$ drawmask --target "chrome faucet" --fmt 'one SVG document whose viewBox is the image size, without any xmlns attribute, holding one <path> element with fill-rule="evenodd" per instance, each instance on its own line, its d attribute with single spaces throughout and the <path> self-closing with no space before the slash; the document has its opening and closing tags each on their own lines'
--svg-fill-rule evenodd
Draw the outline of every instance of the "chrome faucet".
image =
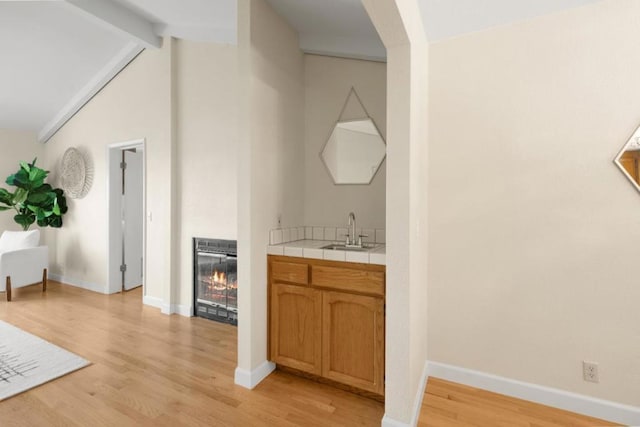
<svg viewBox="0 0 640 427">
<path fill-rule="evenodd" d="M 349 233 L 347 237 L 347 245 L 356 245 L 357 241 L 356 240 L 356 223 L 355 214 L 352 212 L 350 212 L 348 218 L 348 225 L 350 228 Z"/>
</svg>

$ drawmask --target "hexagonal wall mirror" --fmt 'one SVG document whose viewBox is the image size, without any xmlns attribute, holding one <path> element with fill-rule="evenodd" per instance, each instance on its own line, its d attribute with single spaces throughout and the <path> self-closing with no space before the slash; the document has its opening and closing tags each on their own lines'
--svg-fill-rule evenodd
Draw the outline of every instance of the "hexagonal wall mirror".
<svg viewBox="0 0 640 427">
<path fill-rule="evenodd" d="M 640 126 L 625 144 L 614 160 L 616 164 L 627 178 L 638 191 L 640 191 Z"/>
<path fill-rule="evenodd" d="M 370 118 L 337 122 L 320 155 L 335 184 L 370 184 L 381 165 L 386 155 L 386 144 L 374 123 Z"/>
</svg>

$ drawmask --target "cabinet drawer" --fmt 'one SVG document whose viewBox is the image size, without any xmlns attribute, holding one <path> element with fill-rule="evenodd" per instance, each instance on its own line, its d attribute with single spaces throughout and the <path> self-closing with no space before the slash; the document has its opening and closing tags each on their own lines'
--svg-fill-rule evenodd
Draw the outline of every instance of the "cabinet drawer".
<svg viewBox="0 0 640 427">
<path fill-rule="evenodd" d="M 315 285 L 339 290 L 356 292 L 384 296 L 384 287 L 385 277 L 384 272 L 325 266 L 320 266 L 312 265 L 312 284 Z"/>
<path fill-rule="evenodd" d="M 282 281 L 308 285 L 308 265 L 306 264 L 274 261 L 271 264 L 271 275 L 273 281 Z"/>
</svg>

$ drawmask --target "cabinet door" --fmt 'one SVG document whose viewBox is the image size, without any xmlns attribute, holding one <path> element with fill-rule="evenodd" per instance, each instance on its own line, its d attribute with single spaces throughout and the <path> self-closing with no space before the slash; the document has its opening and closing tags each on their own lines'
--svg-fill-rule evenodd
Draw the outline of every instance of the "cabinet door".
<svg viewBox="0 0 640 427">
<path fill-rule="evenodd" d="M 296 369 L 318 375 L 321 375 L 322 348 L 322 295 L 321 291 L 302 286 L 288 285 L 276 283 L 272 285 L 271 306 L 271 329 L 270 333 L 271 357 L 273 362 Z"/>
<path fill-rule="evenodd" d="M 323 295 L 323 358 L 322 375 L 327 378 L 381 395 L 384 395 L 384 311 L 383 300 L 380 298 L 325 291 Z"/>
</svg>

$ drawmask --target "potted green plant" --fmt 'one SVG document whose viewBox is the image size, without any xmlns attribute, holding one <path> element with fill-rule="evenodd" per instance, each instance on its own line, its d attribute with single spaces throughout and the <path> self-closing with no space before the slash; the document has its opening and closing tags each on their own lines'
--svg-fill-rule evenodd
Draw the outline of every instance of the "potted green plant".
<svg viewBox="0 0 640 427">
<path fill-rule="evenodd" d="M 20 162 L 20 170 L 6 178 L 6 184 L 16 187 L 15 191 L 11 192 L 4 188 L 0 188 L 0 211 L 16 210 L 15 220 L 26 232 L 34 222 L 41 227 L 50 227 L 59 228 L 63 225 L 62 217 L 68 209 L 63 190 L 53 187 L 45 182 L 49 172 L 36 166 L 36 158 L 32 163 Z"/>
</svg>

